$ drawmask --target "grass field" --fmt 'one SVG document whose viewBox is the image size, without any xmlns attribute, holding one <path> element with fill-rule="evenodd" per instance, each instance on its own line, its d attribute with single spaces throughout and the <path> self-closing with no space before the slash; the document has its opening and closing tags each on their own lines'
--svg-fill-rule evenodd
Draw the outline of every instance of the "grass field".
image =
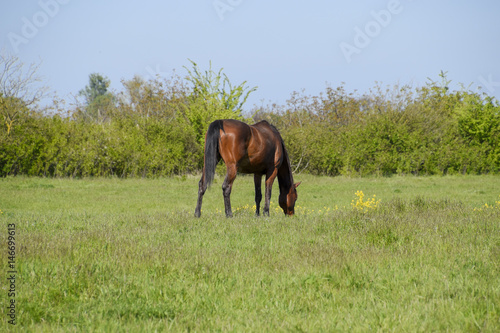
<svg viewBox="0 0 500 333">
<path fill-rule="evenodd" d="M 295 217 L 287 218 L 276 212 L 278 189 L 275 184 L 270 217 L 253 217 L 253 178 L 240 176 L 236 179 L 232 196 L 234 219 L 224 218 L 220 177 L 206 194 L 201 219 L 194 219 L 198 177 L 184 177 L 157 179 L 84 179 L 0 178 L 1 263 L 2 271 L 0 317 L 0 331 L 112 332 L 201 331 L 393 332 L 500 332 L 500 202 L 500 176 L 356 178 L 333 178 L 296 175 L 295 180 L 301 182 Z M 15 224 L 15 297 L 9 296 L 8 265 L 8 224 Z M 8 324 L 10 299 L 15 299 L 16 325 Z M 357 202 L 356 191 L 364 191 L 365 204 Z M 374 208 L 373 195 L 381 202 Z"/>
</svg>

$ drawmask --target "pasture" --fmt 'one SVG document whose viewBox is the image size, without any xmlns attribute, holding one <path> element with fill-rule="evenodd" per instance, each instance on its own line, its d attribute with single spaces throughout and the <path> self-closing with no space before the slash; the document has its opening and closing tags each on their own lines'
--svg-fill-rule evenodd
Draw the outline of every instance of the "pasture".
<svg viewBox="0 0 500 333">
<path fill-rule="evenodd" d="M 155 179 L 57 179 L 14 177 L 0 179 L 1 263 L 2 270 L 0 317 L 0 331 L 111 332 L 197 331 L 294 332 L 372 332 L 376 331 L 415 332 L 443 331 L 456 332 L 499 332 L 500 325 L 500 176 L 397 177 L 377 178 L 318 177 L 298 174 L 294 179 L 300 182 L 295 217 L 285 217 L 277 204 L 278 186 L 274 186 L 269 217 L 253 217 L 253 178 L 238 175 L 232 191 L 233 219 L 225 219 L 220 177 L 216 177 L 212 186 L 205 194 L 201 219 L 194 218 L 199 178 L 194 176 Z M 8 285 L 5 278 L 8 270 L 7 228 L 15 223 L 15 287 L 16 325 L 8 324 Z M 363 191 L 366 201 L 376 195 L 377 207 L 356 203 L 356 191 Z"/>
</svg>

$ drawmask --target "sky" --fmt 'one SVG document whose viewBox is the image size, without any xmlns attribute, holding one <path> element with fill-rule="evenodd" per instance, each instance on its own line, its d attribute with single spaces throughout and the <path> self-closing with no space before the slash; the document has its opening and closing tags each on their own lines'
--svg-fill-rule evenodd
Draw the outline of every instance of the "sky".
<svg viewBox="0 0 500 333">
<path fill-rule="evenodd" d="M 87 84 L 89 73 L 99 72 L 111 79 L 111 88 L 117 92 L 122 90 L 121 80 L 131 80 L 136 74 L 148 80 L 158 75 L 169 79 L 173 72 L 185 77 L 190 58 L 203 70 L 208 69 L 210 61 L 214 70 L 222 68 L 234 85 L 247 81 L 249 87 L 258 87 L 250 96 L 245 109 L 272 103 L 284 103 L 295 90 L 316 96 L 327 87 L 336 87 L 343 84 L 348 92 L 366 93 L 378 82 L 383 85 L 409 84 L 415 87 L 424 85 L 429 79 L 440 81 L 439 72 L 446 71 L 454 89 L 460 89 L 460 83 L 474 90 L 481 86 L 483 92 L 500 100 L 500 1 L 496 0 L 437 0 L 311 1 L 217 0 L 166 1 L 86 0 L 0 1 L 0 49 L 18 57 L 26 64 L 41 63 L 38 73 L 52 92 L 61 98 L 70 99 Z"/>
</svg>

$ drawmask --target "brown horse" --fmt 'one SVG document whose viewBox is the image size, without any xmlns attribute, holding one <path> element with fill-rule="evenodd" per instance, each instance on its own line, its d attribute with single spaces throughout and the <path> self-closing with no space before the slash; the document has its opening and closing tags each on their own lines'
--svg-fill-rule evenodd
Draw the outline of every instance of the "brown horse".
<svg viewBox="0 0 500 333">
<path fill-rule="evenodd" d="M 272 187 L 274 181 L 277 176 L 280 190 L 279 204 L 286 215 L 293 215 L 297 194 L 296 188 L 300 183 L 294 183 L 288 155 L 281 137 L 277 129 L 266 121 L 262 121 L 250 126 L 240 121 L 234 120 L 217 120 L 211 123 L 206 134 L 203 173 L 199 183 L 198 200 L 195 212 L 196 217 L 200 217 L 203 196 L 207 188 L 213 180 L 216 166 L 221 158 L 226 163 L 227 172 L 222 187 L 226 217 L 232 217 L 230 197 L 233 182 L 236 178 L 237 172 L 254 174 L 256 210 L 256 215 L 260 215 L 260 203 L 262 198 L 261 187 L 262 176 L 266 175 L 265 186 L 265 202 L 263 214 L 269 216 L 269 210 Z"/>
</svg>

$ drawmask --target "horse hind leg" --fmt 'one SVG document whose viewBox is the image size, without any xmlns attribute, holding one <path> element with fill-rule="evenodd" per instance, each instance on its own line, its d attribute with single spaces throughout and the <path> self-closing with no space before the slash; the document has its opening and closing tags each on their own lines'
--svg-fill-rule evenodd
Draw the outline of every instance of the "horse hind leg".
<svg viewBox="0 0 500 333">
<path fill-rule="evenodd" d="M 232 213 L 230 200 L 230 196 L 232 188 L 232 185 L 236 177 L 237 171 L 236 165 L 227 165 L 227 173 L 224 181 L 222 185 L 222 189 L 224 198 L 225 210 L 226 217 L 233 217 Z"/>
<path fill-rule="evenodd" d="M 203 196 L 206 191 L 207 187 L 207 184 L 204 182 L 203 175 L 200 181 L 199 180 L 199 185 L 198 198 L 197 205 L 195 211 L 195 217 L 200 217 L 201 215 L 201 208 L 202 204 Z"/>
</svg>

